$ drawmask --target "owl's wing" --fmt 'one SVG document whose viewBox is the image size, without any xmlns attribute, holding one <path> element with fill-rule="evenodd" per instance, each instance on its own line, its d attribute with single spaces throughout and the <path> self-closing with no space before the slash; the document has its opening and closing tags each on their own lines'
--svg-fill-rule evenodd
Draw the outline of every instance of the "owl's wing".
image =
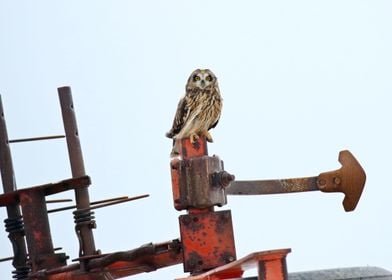
<svg viewBox="0 0 392 280">
<path fill-rule="evenodd" d="M 216 82 L 215 88 L 214 86 L 215 94 L 217 94 L 219 102 L 219 111 L 217 119 L 208 129 L 209 130 L 216 127 L 219 121 L 221 113 L 222 101 L 221 97 L 220 96 L 220 91 L 218 86 Z"/>
<path fill-rule="evenodd" d="M 186 99 L 184 96 L 179 102 L 177 108 L 176 114 L 173 123 L 172 127 L 170 131 L 166 133 L 167 138 L 172 138 L 180 132 L 189 114 L 189 109 L 186 105 Z"/>
</svg>

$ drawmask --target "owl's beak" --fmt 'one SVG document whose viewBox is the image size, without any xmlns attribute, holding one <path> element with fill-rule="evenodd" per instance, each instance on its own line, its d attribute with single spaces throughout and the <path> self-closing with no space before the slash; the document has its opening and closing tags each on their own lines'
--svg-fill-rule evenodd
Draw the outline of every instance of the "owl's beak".
<svg viewBox="0 0 392 280">
<path fill-rule="evenodd" d="M 205 86 L 205 80 L 201 80 L 201 87 L 204 88 Z"/>
</svg>

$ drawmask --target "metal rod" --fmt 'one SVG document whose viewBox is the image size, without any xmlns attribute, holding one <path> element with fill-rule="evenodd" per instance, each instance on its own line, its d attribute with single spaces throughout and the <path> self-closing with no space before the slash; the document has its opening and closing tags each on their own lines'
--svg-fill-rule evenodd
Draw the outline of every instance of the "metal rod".
<svg viewBox="0 0 392 280">
<path fill-rule="evenodd" d="M 119 197 L 107 199 L 95 201 L 90 203 L 91 205 L 95 205 L 103 203 L 115 201 L 120 200 L 128 199 L 130 197 L 126 196 L 122 196 L 120 197 Z"/>
<path fill-rule="evenodd" d="M 56 135 L 52 136 L 47 136 L 37 137 L 29 138 L 13 139 L 8 141 L 8 143 L 12 143 L 29 142 L 33 141 L 48 140 L 61 138 L 65 138 L 65 135 Z"/>
<path fill-rule="evenodd" d="M 12 160 L 10 148 L 8 142 L 8 136 L 2 101 L 0 94 L 0 169 L 4 193 L 12 192 L 16 190 L 16 184 Z M 16 268 L 26 266 L 27 254 L 25 239 L 22 230 L 17 232 L 10 232 L 8 236 L 12 244 L 14 256 L 13 266 Z M 7 205 L 7 211 L 8 219 L 20 219 L 21 213 L 19 205 Z"/>
<path fill-rule="evenodd" d="M 123 196 L 121 197 L 120 197 L 108 199 L 97 201 L 91 202 L 90 205 L 94 205 L 108 202 L 120 200 L 128 199 L 128 196 Z M 61 211 L 73 209 L 77 208 L 76 205 L 70 205 L 72 206 L 68 206 L 60 208 L 52 209 L 48 210 L 48 213 L 60 212 Z"/>
<path fill-rule="evenodd" d="M 142 195 L 129 198 L 115 201 L 106 203 L 104 203 L 91 207 L 87 208 L 90 210 L 92 210 L 96 209 L 113 205 L 127 202 L 144 198 L 149 197 L 149 195 L 147 194 L 143 195 Z"/>
<path fill-rule="evenodd" d="M 80 177 L 86 175 L 81 147 L 74 108 L 72 97 L 71 88 L 69 87 L 59 87 L 58 91 L 62 114 L 70 162 L 73 177 Z M 92 230 L 87 224 L 80 227 L 81 240 L 81 254 L 92 255 L 96 253 L 95 244 Z M 75 190 L 76 204 L 78 209 L 81 209 L 90 207 L 90 202 L 88 190 L 87 188 L 79 188 Z"/>
<path fill-rule="evenodd" d="M 13 257 L 5 257 L 7 258 L 2 258 L 1 257 L 0 262 L 4 262 L 13 260 Z M 57 251 L 62 250 L 62 247 L 58 247 L 54 248 L 54 251 Z M 29 254 L 26 255 L 29 256 Z"/>
<path fill-rule="evenodd" d="M 74 200 L 70 199 L 57 199 L 55 200 L 46 200 L 46 203 L 58 203 L 71 202 Z"/>
</svg>

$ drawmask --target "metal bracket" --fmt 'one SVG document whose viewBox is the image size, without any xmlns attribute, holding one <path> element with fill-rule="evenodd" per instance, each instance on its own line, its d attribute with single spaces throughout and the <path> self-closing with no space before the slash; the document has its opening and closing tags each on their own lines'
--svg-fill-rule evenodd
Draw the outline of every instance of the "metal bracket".
<svg viewBox="0 0 392 280">
<path fill-rule="evenodd" d="M 366 179 L 366 175 L 363 169 L 352 153 L 347 150 L 339 152 L 339 161 L 343 166 L 338 170 L 321 173 L 319 176 L 313 177 L 268 180 L 244 181 L 233 181 L 226 189 L 226 193 L 230 195 L 255 195 L 274 194 L 313 191 L 334 192 L 341 192 L 345 194 L 343 204 L 345 211 L 353 211 L 358 203 L 364 187 Z"/>
</svg>

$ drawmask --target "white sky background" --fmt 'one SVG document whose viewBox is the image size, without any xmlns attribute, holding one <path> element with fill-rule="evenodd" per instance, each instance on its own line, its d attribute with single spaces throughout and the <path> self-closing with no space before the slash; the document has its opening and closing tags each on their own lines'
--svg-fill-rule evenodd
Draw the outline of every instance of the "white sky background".
<svg viewBox="0 0 392 280">
<path fill-rule="evenodd" d="M 342 194 L 309 193 L 252 197 L 229 197 L 229 204 L 223 208 L 232 210 L 238 259 L 254 251 L 291 247 L 293 251 L 287 258 L 289 272 L 349 266 L 378 266 L 391 270 L 392 246 L 390 166 L 392 134 L 390 129 L 392 92 L 392 1 L 386 1 L 54 1 L 0 1 L 0 86 L 10 139 L 64 133 L 56 88 L 67 84 L 72 88 L 87 173 L 92 177 L 91 200 L 126 195 L 151 194 L 149 199 L 95 211 L 98 228 L 94 231 L 97 247 L 105 253 L 132 249 L 149 242 L 160 242 L 177 238 L 179 234 L 177 217 L 181 214 L 173 209 L 169 166 L 170 140 L 163 136 L 170 127 L 178 100 L 183 93 L 188 75 L 196 68 L 210 68 L 218 77 L 224 101 L 224 108 L 220 123 L 212 133 L 215 143 L 209 145 L 209 154 L 217 154 L 224 160 L 226 170 L 236 175 L 236 179 L 261 179 L 311 176 L 341 167 L 337 161 L 339 150 L 350 149 L 365 169 L 368 179 L 360 202 L 355 212 L 345 213 L 341 205 Z M 12 151 L 18 187 L 41 184 L 71 177 L 65 141 L 56 140 L 48 142 L 13 144 Z M 78 248 L 71 211 L 50 216 L 54 247 L 61 247 L 72 259 L 78 255 Z M 182 265 L 139 276 L 134 279 L 173 279 L 183 275 Z M 4 231 L 0 240 L 0 258 L 11 255 L 11 247 Z M 0 263 L 0 279 L 10 279 L 11 263 Z M 70 198 L 74 195 L 69 192 L 55 197 Z M 0 219 L 5 220 L 6 210 L 0 210 Z"/>
</svg>

